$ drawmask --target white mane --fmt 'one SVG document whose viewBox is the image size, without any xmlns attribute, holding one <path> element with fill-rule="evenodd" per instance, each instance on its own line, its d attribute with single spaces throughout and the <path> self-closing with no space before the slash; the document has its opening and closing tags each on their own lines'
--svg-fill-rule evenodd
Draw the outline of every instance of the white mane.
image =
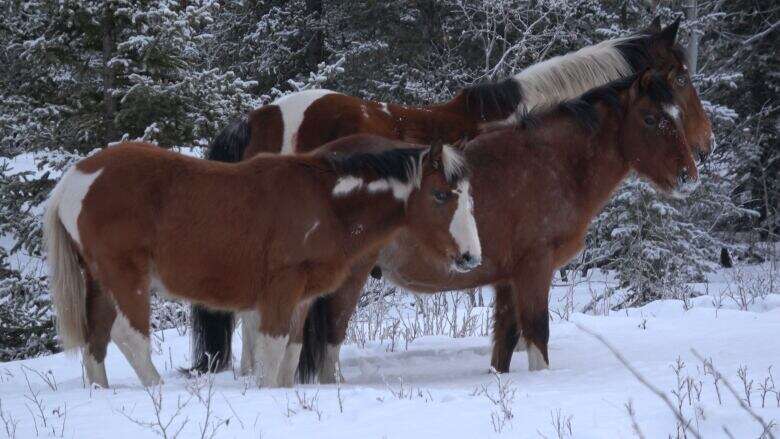
<svg viewBox="0 0 780 439">
<path fill-rule="evenodd" d="M 523 98 L 520 110 L 525 110 L 529 111 L 537 107 L 546 107 L 578 96 L 591 89 L 634 73 L 632 68 L 616 46 L 631 37 L 608 40 L 595 45 L 586 47 L 572 53 L 555 57 L 528 67 L 514 77 L 521 87 Z"/>
<path fill-rule="evenodd" d="M 464 173 L 466 166 L 465 158 L 457 149 L 449 145 L 444 145 L 442 151 L 442 163 L 445 176 L 449 182 L 461 177 Z"/>
</svg>

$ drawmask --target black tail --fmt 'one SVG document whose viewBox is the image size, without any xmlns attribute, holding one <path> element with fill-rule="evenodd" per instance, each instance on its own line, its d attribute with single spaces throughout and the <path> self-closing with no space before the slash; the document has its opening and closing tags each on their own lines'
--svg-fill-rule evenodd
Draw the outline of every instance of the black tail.
<svg viewBox="0 0 780 439">
<path fill-rule="evenodd" d="M 230 124 L 220 132 L 209 147 L 206 158 L 210 160 L 233 163 L 241 161 L 244 151 L 250 142 L 251 132 L 247 119 L 241 119 Z"/>
<path fill-rule="evenodd" d="M 328 325 L 326 311 L 326 297 L 320 297 L 314 301 L 309 310 L 304 327 L 302 347 L 297 371 L 299 383 L 311 383 L 316 382 L 319 370 L 321 369 L 327 342 Z"/>
<path fill-rule="evenodd" d="M 193 362 L 190 371 L 203 373 L 222 371 L 230 365 L 232 336 L 234 327 L 233 313 L 211 310 L 202 306 L 193 304 L 191 310 L 192 332 L 192 354 Z M 237 162 L 241 160 L 244 151 L 249 143 L 251 134 L 249 125 L 246 118 L 232 123 L 220 132 L 210 146 L 206 156 L 207 159 L 224 162 Z"/>
</svg>

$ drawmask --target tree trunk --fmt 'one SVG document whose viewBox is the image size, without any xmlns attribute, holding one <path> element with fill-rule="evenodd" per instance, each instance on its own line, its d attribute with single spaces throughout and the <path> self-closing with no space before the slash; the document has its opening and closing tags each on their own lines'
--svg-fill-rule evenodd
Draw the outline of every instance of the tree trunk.
<svg viewBox="0 0 780 439">
<path fill-rule="evenodd" d="M 689 41 L 687 49 L 687 56 L 689 64 L 689 70 L 691 75 L 697 74 L 698 69 L 698 61 L 699 43 L 701 35 L 698 30 L 698 25 L 696 22 L 698 18 L 698 4 L 697 0 L 685 0 L 685 14 L 687 19 L 691 24 L 689 37 Z"/>
<path fill-rule="evenodd" d="M 324 25 L 323 0 L 306 0 L 306 10 L 308 14 L 312 14 L 316 20 L 317 24 L 313 31 L 311 38 L 306 48 L 305 60 L 307 71 L 316 71 L 319 64 L 325 60 L 324 37 Z"/>
<path fill-rule="evenodd" d="M 102 51 L 103 73 L 103 102 L 104 144 L 117 140 L 116 129 L 114 122 L 114 118 L 116 107 L 116 103 L 113 96 L 113 90 L 115 83 L 115 72 L 113 67 L 109 66 L 109 62 L 112 57 L 114 50 L 114 16 L 113 1 L 107 0 L 104 4 L 102 23 Z"/>
</svg>

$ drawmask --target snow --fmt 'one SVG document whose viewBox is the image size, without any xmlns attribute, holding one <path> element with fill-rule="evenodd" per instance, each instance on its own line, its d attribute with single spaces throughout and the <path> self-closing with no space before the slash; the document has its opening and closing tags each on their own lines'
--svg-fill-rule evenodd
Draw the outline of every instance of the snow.
<svg viewBox="0 0 780 439">
<path fill-rule="evenodd" d="M 579 329 L 578 325 L 604 336 L 645 378 L 676 401 L 677 377 L 672 367 L 680 358 L 684 363 L 680 378 L 697 386 L 701 380 L 701 394 L 683 402 L 682 411 L 704 437 L 723 437 L 723 425 L 736 437 L 759 437 L 760 428 L 720 383 L 720 404 L 710 375 L 706 375 L 692 348 L 708 359 L 744 397 L 737 370 L 744 365 L 753 384 L 750 401 L 755 412 L 768 421 L 780 419 L 780 409 L 775 395 L 770 392 L 762 409 L 759 386 L 768 376 L 768 368 L 780 366 L 780 293 L 756 298 L 747 311 L 740 311 L 735 301 L 722 297 L 733 275 L 725 271 L 712 274 L 707 284 L 691 284 L 693 291 L 709 290 L 710 294 L 691 299 L 687 305 L 677 300 L 660 300 L 641 307 L 598 315 L 572 313 L 568 321 L 555 318 L 551 326 L 550 370 L 528 372 L 526 352 L 515 353 L 511 372 L 500 376 L 504 389 L 515 393 L 509 404 L 513 416 L 497 434 L 490 417 L 500 417 L 500 408 L 489 401 L 499 393 L 496 377 L 489 373 L 490 338 L 427 336 L 415 339 L 405 348 L 378 341 L 343 346 L 341 370 L 348 383 L 340 385 L 300 385 L 293 389 L 256 389 L 253 377 L 237 377 L 232 371 L 215 375 L 210 426 L 228 418 L 230 422 L 219 427 L 216 437 L 251 437 L 276 438 L 309 437 L 335 438 L 368 437 L 406 438 L 425 437 L 557 437 L 554 420 L 571 421 L 572 434 L 561 436 L 581 438 L 635 437 L 625 406 L 630 400 L 645 438 L 675 435 L 675 419 L 664 403 L 637 381 L 598 340 Z M 0 364 L 0 410 L 18 422 L 17 438 L 35 437 L 34 417 L 41 437 L 64 431 L 64 437 L 99 438 L 110 432 L 112 439 L 157 437 L 152 428 L 128 420 L 152 421 L 155 417 L 151 399 L 115 346 L 110 345 L 107 361 L 110 389 L 84 389 L 78 356 L 62 354 Z M 189 336 L 172 330 L 155 333 L 153 360 L 162 373 L 162 418 L 166 422 L 175 412 L 177 401 L 189 401 L 172 423 L 173 430 L 186 421 L 180 437 L 198 436 L 207 416 L 205 403 L 190 395 L 200 384 L 200 395 L 206 395 L 208 378 L 184 378 L 175 368 L 189 364 Z M 576 309 L 614 283 L 610 276 L 594 276 L 589 283 L 554 288 L 551 310 L 569 295 Z M 47 385 L 33 370 L 56 377 L 56 391 Z M 47 427 L 31 397 L 34 391 L 41 402 Z M 240 353 L 240 332 L 236 333 L 234 352 Z M 747 272 L 765 270 L 761 266 L 744 268 Z M 699 406 L 704 416 L 695 416 Z"/>
</svg>

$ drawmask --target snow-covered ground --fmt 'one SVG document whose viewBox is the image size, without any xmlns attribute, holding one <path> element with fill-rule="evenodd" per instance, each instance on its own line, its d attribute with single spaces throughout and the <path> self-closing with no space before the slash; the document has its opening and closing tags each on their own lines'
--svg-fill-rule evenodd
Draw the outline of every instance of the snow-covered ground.
<svg viewBox="0 0 780 439">
<path fill-rule="evenodd" d="M 710 294 L 692 299 L 687 305 L 677 300 L 656 301 L 640 308 L 600 315 L 572 313 L 568 320 L 555 318 L 551 327 L 550 370 L 528 373 L 526 353 L 514 353 L 512 372 L 497 377 L 489 373 L 490 338 L 429 336 L 412 339 L 407 348 L 399 342 L 390 353 L 388 340 L 347 345 L 342 352 L 342 371 L 348 383 L 341 385 L 303 385 L 293 389 L 256 389 L 251 379 L 234 376 L 230 371 L 214 376 L 209 399 L 209 377 L 183 378 L 175 368 L 189 364 L 188 336 L 169 330 L 156 334 L 155 364 L 164 374 L 165 385 L 147 393 L 115 346 L 110 345 L 107 365 L 111 389 L 88 389 L 83 387 L 80 358 L 63 354 L 0 364 L 0 437 L 16 425 L 16 438 L 45 437 L 135 439 L 157 436 L 155 400 L 159 402 L 161 424 L 169 424 L 167 434 L 171 438 L 181 427 L 181 438 L 201 437 L 201 430 L 217 428 L 215 437 L 297 438 L 302 437 L 412 438 L 502 436 L 520 438 L 549 437 L 604 438 L 637 437 L 626 407 L 630 401 L 638 427 L 646 438 L 676 437 L 676 419 L 661 399 L 640 383 L 601 343 L 576 325 L 602 335 L 654 386 L 664 392 L 703 437 L 726 437 L 724 426 L 735 438 L 758 438 L 762 428 L 728 391 L 722 380 L 715 386 L 713 376 L 693 354 L 692 349 L 707 357 L 744 400 L 749 393 L 751 409 L 768 423 L 780 417 L 780 293 L 758 298 L 745 311 L 725 292 L 736 289 L 733 275 L 724 271 L 711 276 L 709 284 L 694 285 L 696 290 L 707 289 Z M 609 279 L 583 284 L 572 290 L 576 310 L 591 296 L 591 291 L 609 285 Z M 557 287 L 550 307 L 564 302 L 569 288 Z M 745 274 L 766 274 L 766 266 L 742 269 Z M 746 368 L 748 392 L 739 376 L 739 368 Z M 778 383 L 770 382 L 770 368 Z"/>
</svg>

